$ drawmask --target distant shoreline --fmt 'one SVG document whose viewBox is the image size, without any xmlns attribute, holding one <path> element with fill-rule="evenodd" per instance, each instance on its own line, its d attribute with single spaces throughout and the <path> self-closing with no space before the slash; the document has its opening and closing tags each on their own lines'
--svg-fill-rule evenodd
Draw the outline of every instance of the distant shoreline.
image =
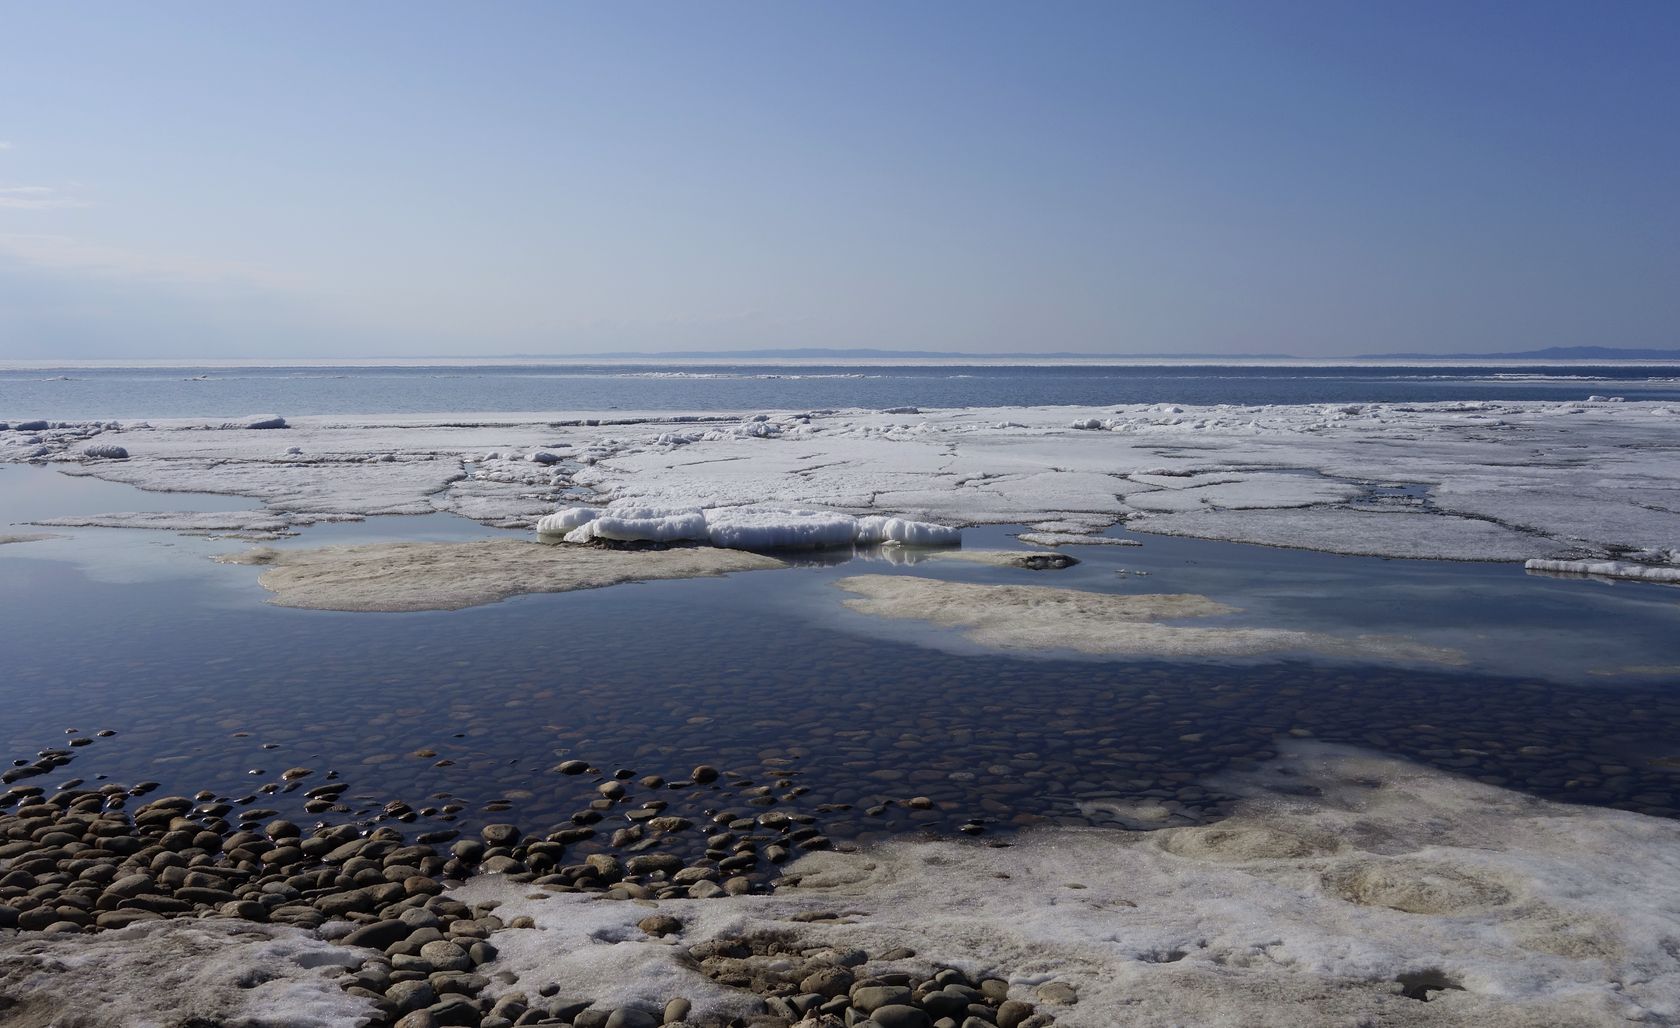
<svg viewBox="0 0 1680 1028">
<path fill-rule="evenodd" d="M 761 353 L 665 355 L 632 354 L 618 355 L 453 357 L 239 358 L 49 358 L 0 360 L 0 372 L 116 369 L 530 367 L 621 366 L 721 367 L 726 366 L 790 367 L 826 366 L 831 367 L 1254 367 L 1378 368 L 1393 367 L 1680 367 L 1680 351 L 1667 351 L 1665 356 L 1576 358 L 1443 356 L 1427 357 L 1379 356 L 1360 357 L 1200 356 L 1046 355 L 858 356 L 769 356 Z"/>
</svg>

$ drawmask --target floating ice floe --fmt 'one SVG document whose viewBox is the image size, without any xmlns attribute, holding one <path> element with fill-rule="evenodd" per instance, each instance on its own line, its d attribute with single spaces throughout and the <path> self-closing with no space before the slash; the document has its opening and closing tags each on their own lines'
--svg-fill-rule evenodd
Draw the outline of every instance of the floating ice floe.
<svg viewBox="0 0 1680 1028">
<path fill-rule="evenodd" d="M 715 509 L 638 507 L 604 508 L 572 507 L 544 517 L 536 525 L 539 535 L 562 535 L 565 542 L 581 544 L 596 541 L 671 543 L 678 542 L 704 543 L 720 548 L 750 550 L 824 550 L 858 545 L 949 546 L 961 544 L 961 529 L 901 518 L 872 515 L 861 517 L 827 511 L 736 508 Z"/>
<path fill-rule="evenodd" d="M 1142 546 L 1142 541 L 1133 539 L 1063 532 L 1028 532 L 1018 534 L 1017 538 L 1023 542 L 1044 546 L 1056 547 L 1066 545 Z"/>
<path fill-rule="evenodd" d="M 1525 570 L 1536 572 L 1680 584 L 1680 567 L 1664 567 L 1616 561 L 1581 561 L 1530 559 L 1525 562 Z"/>
</svg>

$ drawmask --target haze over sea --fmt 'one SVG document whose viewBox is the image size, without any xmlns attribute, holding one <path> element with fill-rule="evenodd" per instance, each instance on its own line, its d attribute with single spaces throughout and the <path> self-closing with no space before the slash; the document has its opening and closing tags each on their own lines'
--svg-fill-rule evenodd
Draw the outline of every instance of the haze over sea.
<svg viewBox="0 0 1680 1028">
<path fill-rule="evenodd" d="M 1070 362 L 1046 365 L 975 363 L 646 362 L 642 363 L 449 363 L 384 361 L 375 364 L 191 365 L 94 367 L 0 364 L 0 399 L 11 414 L 49 418 L 233 417 L 270 410 L 288 415 L 599 410 L 723 411 L 919 407 L 923 408 L 1164 403 L 1211 404 L 1394 403 L 1466 400 L 1582 400 L 1597 394 L 1626 392 L 1632 400 L 1680 400 L 1680 366 L 1656 364 L 1393 364 Z"/>
</svg>

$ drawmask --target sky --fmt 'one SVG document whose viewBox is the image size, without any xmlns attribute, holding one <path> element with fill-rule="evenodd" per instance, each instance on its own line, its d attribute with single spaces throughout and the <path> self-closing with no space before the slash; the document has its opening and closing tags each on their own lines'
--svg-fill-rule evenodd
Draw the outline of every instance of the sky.
<svg viewBox="0 0 1680 1028">
<path fill-rule="evenodd" d="M 1680 5 L 1669 0 L 1453 2 L 990 2 L 422 3 L 0 3 L 0 358 L 455 356 L 822 347 L 1007 352 L 1355 354 L 1524 350 L 1552 346 L 1680 347 Z"/>
</svg>

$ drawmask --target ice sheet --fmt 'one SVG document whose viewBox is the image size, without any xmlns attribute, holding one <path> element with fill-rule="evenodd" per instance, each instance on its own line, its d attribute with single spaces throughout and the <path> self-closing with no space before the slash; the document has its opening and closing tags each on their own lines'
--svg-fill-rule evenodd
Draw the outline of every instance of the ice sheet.
<svg viewBox="0 0 1680 1028">
<path fill-rule="evenodd" d="M 1629 551 L 1674 549 L 1680 530 L 1680 407 L 1651 403 L 1483 403 L 995 408 L 941 410 L 727 413 L 628 412 L 293 418 L 283 430 L 259 431 L 187 421 L 117 424 L 104 422 L 0 432 L 0 460 L 44 460 L 67 471 L 166 490 L 210 491 L 256 497 L 276 512 L 362 514 L 456 512 L 496 525 L 531 527 L 543 513 L 572 505 L 708 510 L 738 508 L 829 511 L 853 515 L 887 515 L 953 527 L 986 523 L 1055 524 L 1046 531 L 1096 532 L 1121 521 L 1136 530 L 1374 554 L 1472 560 L 1612 560 Z M 128 460 L 92 460 L 82 450 L 104 444 L 122 446 Z M 1399 483 L 1409 491 L 1400 499 L 1378 487 Z"/>
</svg>

